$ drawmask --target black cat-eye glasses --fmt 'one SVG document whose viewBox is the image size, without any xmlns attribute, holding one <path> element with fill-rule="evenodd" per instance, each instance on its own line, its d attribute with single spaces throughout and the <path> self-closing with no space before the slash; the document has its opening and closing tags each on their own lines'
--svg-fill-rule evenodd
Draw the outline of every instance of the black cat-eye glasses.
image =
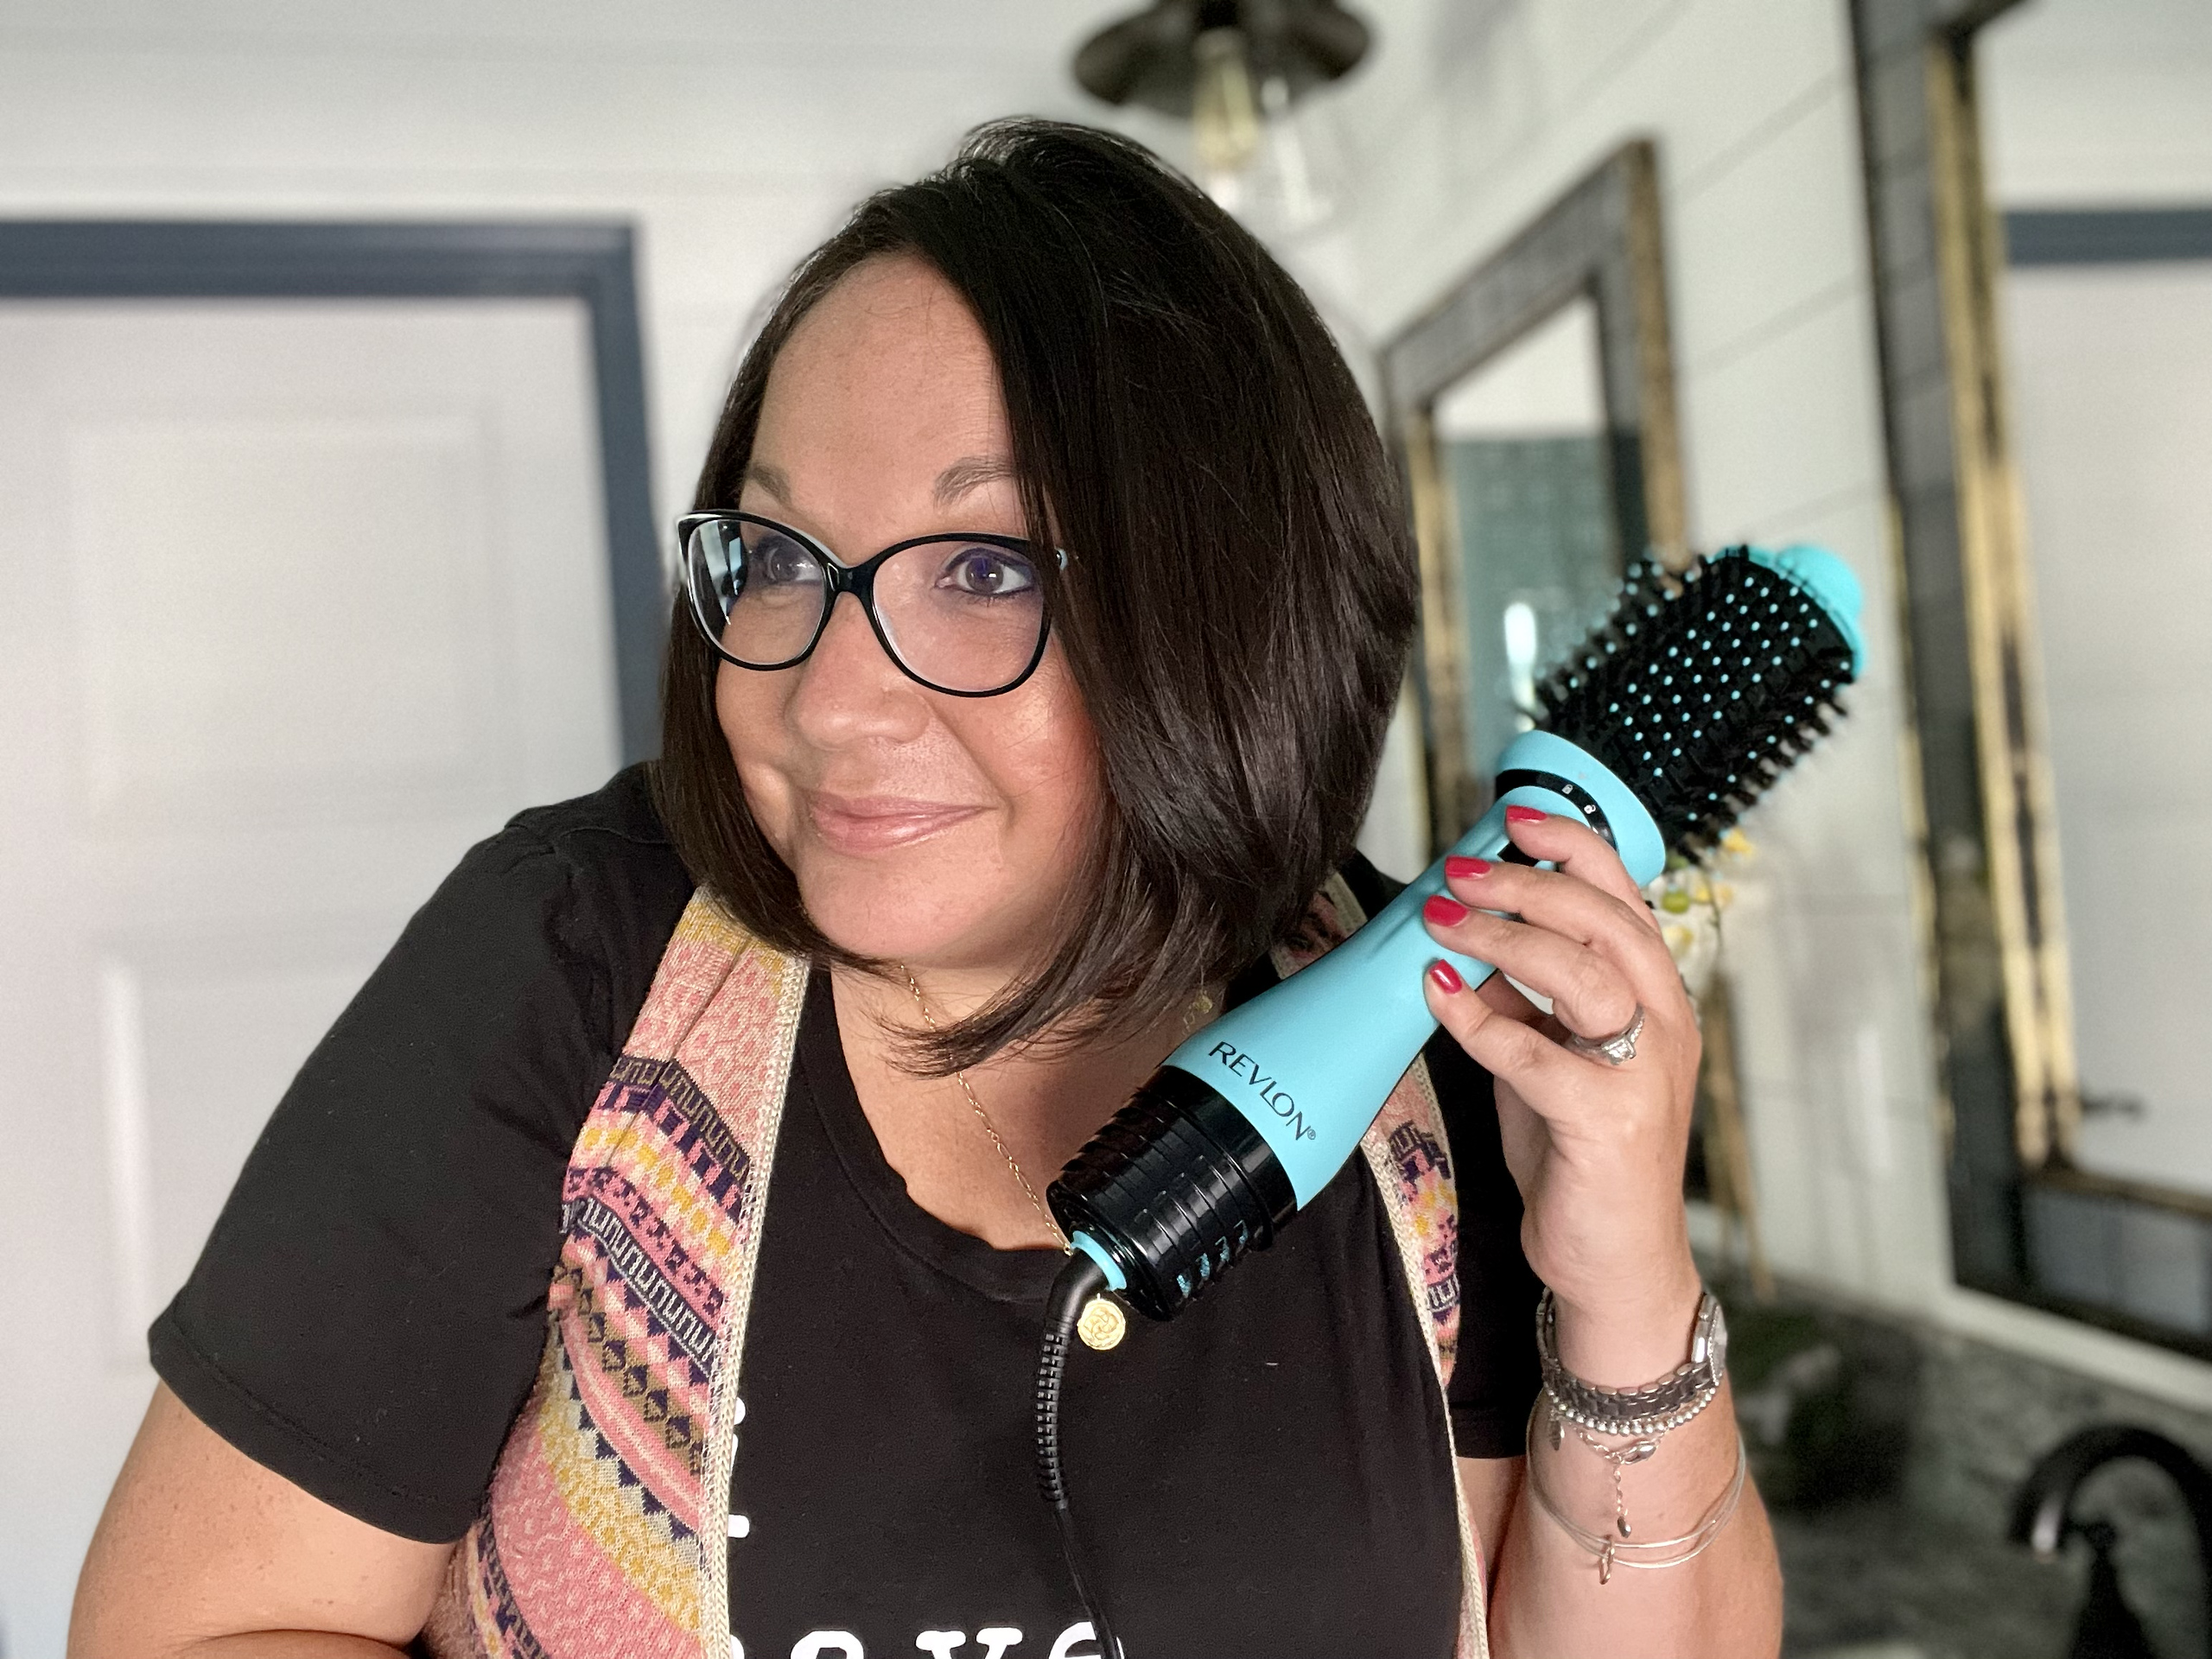
<svg viewBox="0 0 2212 1659">
<path fill-rule="evenodd" d="M 728 663 L 763 671 L 787 668 L 805 660 L 825 632 L 837 595 L 852 592 L 887 654 L 911 678 L 933 690 L 963 696 L 995 696 L 1021 685 L 1041 661 L 1049 632 L 1049 616 L 1038 550 L 1023 538 L 988 534 L 936 534 L 894 543 L 858 564 L 848 565 L 805 533 L 753 513 L 720 512 L 688 514 L 677 525 L 685 587 L 693 616 L 710 645 Z M 1055 551 L 1046 556 L 1064 569 L 1066 555 Z"/>
</svg>

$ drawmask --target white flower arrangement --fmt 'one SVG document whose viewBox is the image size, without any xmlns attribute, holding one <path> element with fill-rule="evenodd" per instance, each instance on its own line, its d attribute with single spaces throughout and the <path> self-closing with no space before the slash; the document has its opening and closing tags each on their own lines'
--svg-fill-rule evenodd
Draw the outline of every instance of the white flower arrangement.
<svg viewBox="0 0 2212 1659">
<path fill-rule="evenodd" d="M 1677 855 L 1670 855 L 1667 868 L 1643 890 L 1659 918 L 1664 940 L 1693 997 L 1701 995 L 1714 973 L 1722 944 L 1722 915 L 1736 898 L 1735 879 L 1744 874 L 1756 859 L 1757 849 L 1738 829 L 1731 828 L 1703 858 L 1694 861 Z"/>
</svg>

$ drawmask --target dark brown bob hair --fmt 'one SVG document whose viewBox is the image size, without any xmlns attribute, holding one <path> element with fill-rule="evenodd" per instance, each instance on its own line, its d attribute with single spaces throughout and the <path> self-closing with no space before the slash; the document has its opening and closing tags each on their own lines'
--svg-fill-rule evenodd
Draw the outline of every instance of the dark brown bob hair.
<svg viewBox="0 0 2212 1659">
<path fill-rule="evenodd" d="M 1135 143 L 1080 126 L 1022 118 L 979 128 L 941 172 L 874 195 L 793 274 L 736 374 L 697 487 L 698 510 L 734 507 L 775 358 L 810 309 L 863 260 L 894 255 L 926 261 L 965 299 L 995 353 L 1032 541 L 1068 550 L 1065 572 L 1044 567 L 1051 625 L 1098 734 L 1107 808 L 1055 950 L 1012 988 L 917 1052 L 924 1070 L 944 1073 L 1023 1040 L 1136 1031 L 1249 964 L 1296 925 L 1310 897 L 1350 850 L 1365 810 L 1417 612 L 1418 571 L 1393 469 L 1351 375 L 1308 299 L 1259 243 L 1195 187 Z M 690 872 L 757 935 L 785 950 L 864 967 L 820 934 L 804 907 L 795 880 L 750 816 L 713 700 L 718 663 L 678 599 L 671 621 L 655 799 Z"/>
</svg>

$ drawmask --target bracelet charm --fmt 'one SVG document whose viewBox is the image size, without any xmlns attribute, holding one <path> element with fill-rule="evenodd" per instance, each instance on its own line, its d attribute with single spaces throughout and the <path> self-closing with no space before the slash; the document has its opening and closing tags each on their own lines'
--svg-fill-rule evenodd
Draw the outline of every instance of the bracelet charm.
<svg viewBox="0 0 2212 1659">
<path fill-rule="evenodd" d="M 1594 1558 L 1601 1586 L 1609 1584 L 1616 1566 L 1654 1571 L 1685 1564 L 1703 1552 L 1728 1524 L 1737 1509 L 1748 1471 L 1747 1457 L 1740 1434 L 1737 1437 L 1736 1460 L 1729 1484 L 1694 1529 L 1680 1537 L 1643 1541 L 1634 1540 L 1618 1507 L 1621 1464 L 1614 1464 L 1618 1535 L 1593 1533 L 1567 1516 L 1545 1489 L 1535 1455 L 1535 1413 L 1552 1406 L 1547 1395 L 1532 1409 L 1529 1437 L 1529 1490 L 1545 1513 L 1577 1546 Z M 1559 1444 L 1557 1413 L 1551 1411 L 1554 1447 Z"/>
</svg>

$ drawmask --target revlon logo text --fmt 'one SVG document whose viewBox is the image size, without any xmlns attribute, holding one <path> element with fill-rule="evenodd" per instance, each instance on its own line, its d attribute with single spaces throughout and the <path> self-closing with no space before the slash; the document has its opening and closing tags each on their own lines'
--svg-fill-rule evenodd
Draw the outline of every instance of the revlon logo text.
<svg viewBox="0 0 2212 1659">
<path fill-rule="evenodd" d="M 1260 1065 L 1254 1057 L 1225 1041 L 1215 1044 L 1208 1054 L 1257 1091 L 1262 1102 L 1291 1128 L 1294 1141 L 1317 1140 L 1317 1134 L 1306 1122 L 1294 1097 L 1279 1085 L 1279 1078 L 1262 1073 Z"/>
</svg>

